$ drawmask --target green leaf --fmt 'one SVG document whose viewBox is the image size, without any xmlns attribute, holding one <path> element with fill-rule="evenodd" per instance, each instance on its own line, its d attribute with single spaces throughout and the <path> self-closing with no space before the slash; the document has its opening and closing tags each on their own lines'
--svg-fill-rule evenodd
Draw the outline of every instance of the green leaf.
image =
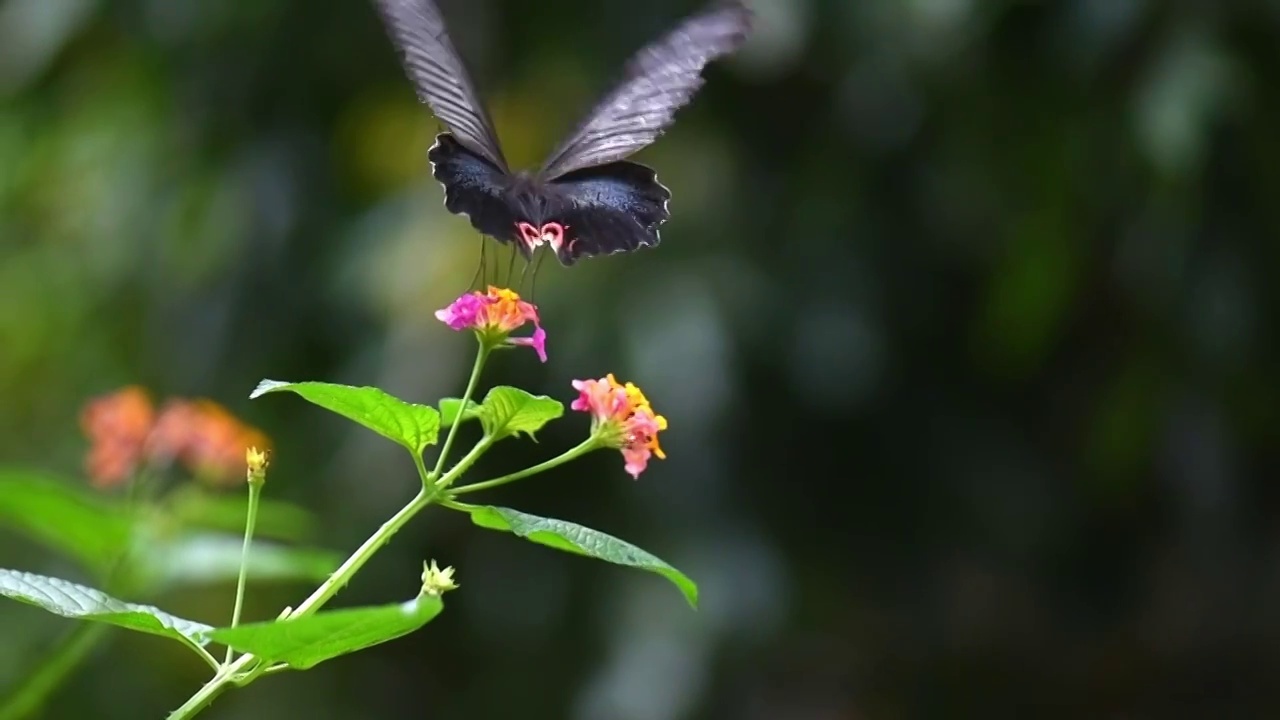
<svg viewBox="0 0 1280 720">
<path fill-rule="evenodd" d="M 536 396 L 518 388 L 507 386 L 498 386 L 490 390 L 479 409 L 479 415 L 486 433 L 497 439 L 524 433 L 531 437 L 548 422 L 561 416 L 564 409 L 560 402 L 547 396 Z"/>
<path fill-rule="evenodd" d="M 132 630 L 175 639 L 190 647 L 199 648 L 210 642 L 207 634 L 213 627 L 174 616 L 152 606 L 130 603 L 114 598 L 99 590 L 57 578 L 0 568 L 0 595 L 39 607 L 51 613 L 70 618 L 106 623 Z"/>
<path fill-rule="evenodd" d="M 242 534 L 247 512 L 247 494 L 214 494 L 195 484 L 190 484 L 174 490 L 167 499 L 168 506 L 175 518 L 183 525 L 208 530 L 218 530 Z M 307 510 L 291 503 L 260 499 L 255 530 L 256 536 L 287 541 L 297 541 L 314 537 L 318 523 L 315 517 Z"/>
<path fill-rule="evenodd" d="M 655 573 L 667 578 L 681 591 L 691 606 L 697 608 L 698 588 L 690 578 L 657 557 L 633 545 L 607 534 L 566 521 L 536 516 L 511 509 L 491 506 L 465 506 L 474 524 L 484 528 L 510 532 L 520 537 L 557 549 Z"/>
<path fill-rule="evenodd" d="M 148 548 L 140 563 L 151 580 L 163 586 L 185 585 L 233 581 L 238 577 L 244 537 L 216 534 L 192 534 Z M 319 549 L 295 548 L 269 542 L 255 541 L 250 550 L 247 572 L 248 580 L 258 582 L 323 581 L 338 567 L 342 559 L 338 554 Z"/>
<path fill-rule="evenodd" d="M 404 402 L 375 387 L 358 387 L 316 382 L 289 383 L 264 379 L 251 394 L 250 398 L 258 398 L 267 393 L 285 391 L 294 392 L 310 402 L 354 421 L 404 446 L 412 452 L 419 454 L 428 446 L 437 442 L 440 425 L 440 414 L 434 407 Z"/>
<path fill-rule="evenodd" d="M 87 487 L 34 471 L 12 468 L 0 470 L 0 521 L 36 541 L 74 558 L 94 572 L 104 572 L 124 553 L 130 540 L 132 523 L 123 509 L 94 494 Z"/>
<path fill-rule="evenodd" d="M 442 427 L 450 427 L 454 422 L 461 408 L 462 401 L 458 398 L 443 398 L 439 403 Z M 467 410 L 462 416 L 462 422 L 479 417 L 481 406 L 473 401 L 468 401 Z"/>
<path fill-rule="evenodd" d="M 322 612 L 296 619 L 262 622 L 212 630 L 211 638 L 242 652 L 249 652 L 270 662 L 283 662 L 294 668 L 305 669 L 330 659 L 376 645 L 408 634 L 420 628 L 435 617 L 444 608 L 439 596 L 425 595 L 405 603 Z"/>
</svg>

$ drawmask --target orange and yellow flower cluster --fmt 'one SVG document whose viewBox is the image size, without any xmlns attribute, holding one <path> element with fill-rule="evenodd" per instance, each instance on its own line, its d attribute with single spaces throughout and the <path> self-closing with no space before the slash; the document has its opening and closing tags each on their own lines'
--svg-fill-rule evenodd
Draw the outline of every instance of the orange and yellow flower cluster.
<svg viewBox="0 0 1280 720">
<path fill-rule="evenodd" d="M 523 300 L 513 290 L 489 286 L 486 292 L 475 291 L 464 294 L 447 307 L 435 313 L 436 317 L 454 330 L 474 330 L 484 342 L 494 345 L 506 344 L 532 347 L 542 362 L 546 362 L 546 331 L 541 327 L 536 305 Z M 511 338 L 510 334 L 527 323 L 532 323 L 535 329 L 531 336 Z"/>
<path fill-rule="evenodd" d="M 196 476 L 217 483 L 231 482 L 243 476 L 247 448 L 269 448 L 269 441 L 261 431 L 245 424 L 220 405 L 209 400 L 176 398 L 168 400 L 157 412 L 148 393 L 140 387 L 131 386 L 88 401 L 81 414 L 81 426 L 91 444 L 86 461 L 86 469 L 95 487 L 110 487 L 127 481 L 142 465 L 179 463 Z"/>
<path fill-rule="evenodd" d="M 632 383 L 619 384 L 612 373 L 603 378 L 572 381 L 573 386 L 580 394 L 571 405 L 571 409 L 590 413 L 592 417 L 592 433 L 606 445 L 620 449 L 624 458 L 626 471 L 636 479 L 644 471 L 651 456 L 666 459 L 659 444 L 658 433 L 667 429 L 667 420 L 654 411 L 644 393 Z"/>
</svg>

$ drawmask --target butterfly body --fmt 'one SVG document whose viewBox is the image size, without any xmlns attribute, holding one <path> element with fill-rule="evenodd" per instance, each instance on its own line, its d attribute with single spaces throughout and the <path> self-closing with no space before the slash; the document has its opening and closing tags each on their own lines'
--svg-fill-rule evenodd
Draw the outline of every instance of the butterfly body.
<svg viewBox="0 0 1280 720">
<path fill-rule="evenodd" d="M 667 220 L 670 194 L 651 168 L 624 159 L 655 140 L 671 124 L 676 110 L 688 102 L 702 83 L 701 71 L 710 60 L 735 50 L 745 39 L 752 16 L 737 0 L 728 0 L 688 20 L 632 57 L 624 77 L 537 171 L 513 171 L 508 168 L 492 126 L 449 39 L 434 0 L 375 0 L 418 93 L 449 130 L 438 135 L 428 155 L 434 177 L 445 187 L 445 207 L 452 213 L 467 216 L 474 228 L 500 242 L 513 244 L 527 258 L 546 245 L 566 267 L 585 257 L 632 251 L 660 244 L 659 226 Z"/>
</svg>

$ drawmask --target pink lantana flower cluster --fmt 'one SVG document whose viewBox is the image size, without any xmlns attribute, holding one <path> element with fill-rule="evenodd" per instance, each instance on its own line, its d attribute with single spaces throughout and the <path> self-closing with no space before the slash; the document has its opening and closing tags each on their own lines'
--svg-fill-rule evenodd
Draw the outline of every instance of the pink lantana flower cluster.
<svg viewBox="0 0 1280 720">
<path fill-rule="evenodd" d="M 603 378 L 572 381 L 572 385 L 580 394 L 571 405 L 571 409 L 590 413 L 592 417 L 592 433 L 603 445 L 620 449 L 624 458 L 626 471 L 635 479 L 644 471 L 651 456 L 665 459 L 665 455 L 659 445 L 658 434 L 667 428 L 667 421 L 663 416 L 656 414 L 642 391 L 632 383 L 621 384 L 610 374 Z"/>
<path fill-rule="evenodd" d="M 489 286 L 486 292 L 475 291 L 464 294 L 447 307 L 434 313 L 436 317 L 454 330 L 460 331 L 470 329 L 475 331 L 482 342 L 491 347 L 507 345 L 532 347 L 542 362 L 546 362 L 546 331 L 541 327 L 536 305 L 523 300 L 513 290 Z M 511 333 L 529 323 L 534 325 L 534 332 L 529 337 L 510 337 Z"/>
</svg>

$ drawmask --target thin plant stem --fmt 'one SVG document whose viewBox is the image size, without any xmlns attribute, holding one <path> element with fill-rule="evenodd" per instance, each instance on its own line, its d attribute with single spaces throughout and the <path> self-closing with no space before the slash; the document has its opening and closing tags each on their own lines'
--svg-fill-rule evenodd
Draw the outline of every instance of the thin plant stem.
<svg viewBox="0 0 1280 720">
<path fill-rule="evenodd" d="M 441 474 L 459 427 L 462 423 L 463 416 L 478 384 L 480 375 L 490 350 L 485 341 L 481 339 L 474 364 L 465 390 L 460 403 L 458 414 L 451 425 L 441 449 L 434 469 L 430 475 L 431 479 L 439 478 Z M 424 479 L 424 485 L 428 482 Z"/>
<path fill-rule="evenodd" d="M 432 501 L 436 491 L 424 487 L 419 493 L 376 531 L 319 587 L 293 611 L 282 615 L 281 621 L 287 621 L 312 614 L 338 593 L 378 550 L 382 547 L 411 519 Z M 250 672 L 249 677 L 244 676 L 259 659 L 251 653 L 246 653 L 222 669 L 183 704 L 169 715 L 169 720 L 184 720 L 193 717 L 204 709 L 231 683 L 245 684 L 259 673 Z M 258 669 L 264 672 L 270 668 L 263 666 Z"/>
<path fill-rule="evenodd" d="M 586 441 L 560 455 L 528 468 L 493 479 L 461 486 L 448 492 L 451 497 L 477 491 L 495 488 L 554 468 L 577 458 L 599 447 L 595 438 L 588 438 Z"/>
<path fill-rule="evenodd" d="M 232 674 L 241 670 L 256 659 L 252 654 L 245 654 L 228 666 L 219 671 L 182 705 L 168 715 L 168 720 L 182 720 L 193 717 L 204 709 L 226 688 Z"/>
<path fill-rule="evenodd" d="M 414 453 L 414 459 L 415 467 L 422 483 L 424 487 L 428 487 L 431 483 L 430 475 L 427 470 L 423 459 L 420 453 Z"/>
<path fill-rule="evenodd" d="M 247 574 L 249 558 L 263 482 L 251 480 L 248 484 L 248 505 L 241 559 L 231 623 L 231 627 L 237 627 L 241 617 L 246 589 Z M 226 653 L 224 664 L 230 664 L 234 658 L 234 650 L 228 645 Z"/>
<path fill-rule="evenodd" d="M 407 504 L 388 520 L 363 543 L 334 573 L 288 615 L 286 620 L 307 616 L 332 599 L 378 550 L 386 544 L 405 524 L 430 503 L 433 492 L 424 488 Z"/>
<path fill-rule="evenodd" d="M 282 617 L 281 621 L 307 616 L 316 611 L 341 590 L 359 570 L 397 531 L 430 502 L 432 492 L 424 488 L 407 504 L 368 538 L 336 571 L 293 611 Z M 234 682 L 258 660 L 252 653 L 246 653 L 221 669 L 182 705 L 169 715 L 169 720 L 184 720 L 193 717 L 204 709 L 230 684 Z"/>
<path fill-rule="evenodd" d="M 385 545 L 412 518 L 436 499 L 438 491 L 435 487 L 424 487 L 415 497 L 377 530 L 312 594 L 291 612 L 282 614 L 280 619 L 285 621 L 313 614 L 339 592 L 379 549 Z M 252 666 L 260 660 L 251 653 L 246 653 L 221 669 L 181 706 L 169 715 L 169 720 L 186 720 L 193 717 L 204 709 L 231 683 L 246 684 L 255 677 L 271 668 L 261 665 L 255 670 Z M 486 437 L 440 479 L 439 484 L 446 486 L 468 469 L 493 442 L 491 438 Z M 419 471 L 425 478 L 425 467 L 419 458 Z"/>
<path fill-rule="evenodd" d="M 485 435 L 451 470 L 432 487 L 436 492 L 447 487 L 473 465 L 492 445 L 495 441 L 491 436 Z"/>
<path fill-rule="evenodd" d="M 200 645 L 194 642 L 186 642 L 185 645 L 194 652 L 212 668 L 216 672 L 221 670 L 225 665 L 217 660 L 217 659 Z"/>
<path fill-rule="evenodd" d="M 420 454 L 415 453 L 415 466 L 422 482 L 421 490 L 353 552 L 331 576 L 293 610 L 281 613 L 279 621 L 301 618 L 317 611 L 344 588 L 366 563 L 401 529 L 414 517 L 434 501 L 441 500 L 441 492 L 468 470 L 493 443 L 494 439 L 487 434 L 455 465 L 442 475 L 442 471 L 464 411 L 478 384 L 479 376 L 490 348 L 482 342 L 462 401 L 461 409 L 447 436 L 434 470 L 428 473 Z M 185 702 L 168 716 L 169 720 L 188 720 L 202 711 L 230 684 L 245 685 L 264 673 L 280 671 L 279 666 L 269 666 L 251 653 L 245 653 L 223 667 Z M 559 458 L 560 462 L 570 459 L 567 453 Z M 544 463 L 540 467 L 551 467 Z"/>
</svg>

